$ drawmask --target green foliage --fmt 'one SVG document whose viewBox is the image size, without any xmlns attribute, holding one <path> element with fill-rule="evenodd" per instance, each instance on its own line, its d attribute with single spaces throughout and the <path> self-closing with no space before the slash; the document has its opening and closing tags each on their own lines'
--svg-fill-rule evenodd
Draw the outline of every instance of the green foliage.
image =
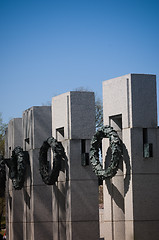
<svg viewBox="0 0 159 240">
<path fill-rule="evenodd" d="M 0 197 L 0 230 L 3 228 L 5 228 L 5 197 Z"/>
<path fill-rule="evenodd" d="M 0 112 L 0 154 L 3 155 L 4 155 L 5 149 L 5 133 L 7 125 L 4 123 L 3 124 L 2 115 Z"/>
<path fill-rule="evenodd" d="M 5 216 L 4 218 L 5 212 L 5 182 L 3 183 L 1 187 L 3 186 L 4 187 L 0 189 L 0 230 L 4 227 L 5 229 Z M 0 115 L 0 154 L 4 156 L 5 150 L 5 133 L 7 125 L 3 123 L 2 116 L 1 112 Z M 1 180 L 2 182 L 2 179 Z"/>
</svg>

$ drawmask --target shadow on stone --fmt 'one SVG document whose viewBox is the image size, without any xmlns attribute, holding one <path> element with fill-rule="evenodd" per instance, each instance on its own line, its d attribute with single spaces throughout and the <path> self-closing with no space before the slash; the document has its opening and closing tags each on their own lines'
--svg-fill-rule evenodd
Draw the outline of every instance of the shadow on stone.
<svg viewBox="0 0 159 240">
<path fill-rule="evenodd" d="M 125 165 L 126 171 L 125 178 L 123 172 L 124 189 L 124 197 L 123 196 L 122 195 L 114 184 L 113 185 L 112 179 L 109 179 L 105 181 L 105 183 L 107 186 L 108 191 L 111 196 L 119 208 L 123 210 L 124 213 L 124 198 L 129 190 L 130 180 L 131 175 L 130 174 L 131 169 L 130 162 L 130 158 L 126 147 L 124 143 L 122 143 L 123 145 L 123 156 L 120 162 L 119 167 L 120 170 L 123 171 L 123 161 Z M 111 149 L 109 146 L 105 159 L 105 168 L 107 168 L 109 164 L 111 157 Z"/>
</svg>

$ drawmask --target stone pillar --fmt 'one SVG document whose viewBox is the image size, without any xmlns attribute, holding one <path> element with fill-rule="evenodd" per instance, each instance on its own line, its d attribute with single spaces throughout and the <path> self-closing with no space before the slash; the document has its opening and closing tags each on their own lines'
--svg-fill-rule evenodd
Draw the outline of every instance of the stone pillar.
<svg viewBox="0 0 159 240">
<path fill-rule="evenodd" d="M 89 240 L 87 239 L 95 240 L 99 239 L 99 225 L 98 220 L 99 216 L 98 195 L 98 181 L 95 175 L 92 171 L 92 167 L 90 165 L 88 156 L 90 145 L 90 141 L 95 131 L 95 109 L 94 94 L 91 92 L 69 92 L 52 98 L 52 135 L 59 141 L 61 141 L 65 151 L 66 157 L 56 185 L 53 189 L 53 227 L 54 239 L 71 240 Z"/>
<path fill-rule="evenodd" d="M 119 133 L 123 142 L 123 162 L 120 164 L 118 174 L 111 180 L 104 181 L 104 222 L 102 228 L 106 232 L 102 234 L 105 240 L 121 240 L 141 239 L 146 240 L 151 239 L 155 240 L 159 239 L 159 233 L 158 229 L 159 223 L 159 209 L 158 205 L 159 199 L 159 163 L 158 159 L 159 153 L 158 142 L 159 132 L 157 128 L 157 108 L 156 85 L 156 79 L 155 75 L 134 74 L 130 74 L 110 80 L 103 82 L 103 101 L 104 125 L 112 125 Z M 109 145 L 109 141 L 104 139 L 103 148 L 105 151 Z M 108 160 L 106 153 L 104 153 L 105 157 Z"/>
<path fill-rule="evenodd" d="M 23 149 L 29 153 L 29 159 L 30 165 L 28 166 L 26 180 L 25 185 L 23 189 L 24 193 L 24 216 L 23 220 L 24 224 L 24 233 L 23 240 L 34 240 L 36 239 L 41 240 L 48 239 L 52 239 L 52 186 L 48 186 L 43 183 L 39 170 L 39 159 L 38 161 L 40 147 L 47 138 L 51 136 L 51 106 L 42 106 L 40 107 L 33 107 L 23 112 L 23 117 L 22 121 L 23 127 Z"/>
<path fill-rule="evenodd" d="M 6 195 L 6 220 L 7 234 L 7 238 L 8 240 L 12 240 L 23 239 L 23 191 L 21 190 L 15 190 L 12 186 L 12 182 L 9 178 L 9 170 L 6 166 Z M 5 143 L 5 158 L 10 158 L 15 147 L 19 146 L 22 147 L 22 119 L 20 118 L 15 118 L 9 121 L 7 132 L 6 130 Z"/>
</svg>

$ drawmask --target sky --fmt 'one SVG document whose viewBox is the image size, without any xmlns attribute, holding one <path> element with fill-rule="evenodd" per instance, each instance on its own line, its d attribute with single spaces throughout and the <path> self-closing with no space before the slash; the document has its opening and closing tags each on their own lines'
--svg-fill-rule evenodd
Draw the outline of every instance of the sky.
<svg viewBox="0 0 159 240">
<path fill-rule="evenodd" d="M 159 1 L 150 0 L 129 0 L 125 1 L 113 0 L 73 0 L 75 1 L 64 0 L 0 0 L 0 104 L 0 110 L 4 122 L 7 123 L 11 118 L 22 117 L 23 111 L 33 106 L 38 106 L 48 104 L 51 100 L 53 96 L 77 89 L 81 87 L 95 92 L 98 97 L 102 98 L 102 82 L 106 80 L 130 73 L 156 74 L 158 84 L 159 78 Z"/>
</svg>

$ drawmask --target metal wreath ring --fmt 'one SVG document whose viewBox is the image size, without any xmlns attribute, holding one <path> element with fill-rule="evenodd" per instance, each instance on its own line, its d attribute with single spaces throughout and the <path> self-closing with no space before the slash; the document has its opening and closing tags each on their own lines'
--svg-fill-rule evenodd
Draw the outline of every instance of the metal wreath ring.
<svg viewBox="0 0 159 240">
<path fill-rule="evenodd" d="M 93 137 L 91 142 L 90 155 L 90 161 L 92 165 L 93 169 L 93 170 L 98 177 L 103 180 L 109 179 L 113 177 L 117 172 L 119 164 L 122 154 L 122 143 L 116 131 L 111 127 L 106 125 L 107 126 L 104 126 L 97 131 Z M 107 169 L 103 169 L 103 168 L 99 160 L 99 150 L 101 142 L 103 138 L 109 138 L 110 142 L 110 146 L 112 154 L 111 158 L 110 163 Z"/>
<path fill-rule="evenodd" d="M 61 161 L 64 156 L 64 149 L 62 145 L 62 144 L 52 137 L 49 137 L 45 142 L 44 140 L 43 144 L 40 149 L 39 156 L 39 169 L 43 182 L 48 185 L 54 185 L 58 178 L 60 170 L 61 170 Z M 50 148 L 50 146 L 53 152 L 53 166 L 52 170 L 50 170 L 49 163 L 47 160 L 47 155 L 48 149 Z"/>
<path fill-rule="evenodd" d="M 12 182 L 14 189 L 19 190 L 23 188 L 25 179 L 26 167 L 26 161 L 25 154 L 22 148 L 18 146 L 12 151 L 12 155 L 11 157 L 9 171 L 9 176 L 12 180 Z"/>
</svg>

